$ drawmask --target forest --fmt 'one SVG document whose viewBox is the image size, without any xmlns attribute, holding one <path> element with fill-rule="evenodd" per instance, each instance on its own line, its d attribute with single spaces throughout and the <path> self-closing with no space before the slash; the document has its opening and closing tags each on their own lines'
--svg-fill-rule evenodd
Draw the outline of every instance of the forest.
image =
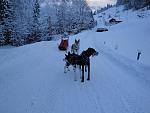
<svg viewBox="0 0 150 113">
<path fill-rule="evenodd" d="M 42 41 L 52 40 L 54 35 L 64 34 L 62 33 L 67 32 L 69 33 L 67 34 L 75 34 L 80 32 L 83 30 L 89 29 L 95 26 L 96 22 L 94 20 L 91 9 L 90 8 L 85 0 L 46 0 L 1 0 L 0 3 L 0 45 L 6 45 L 21 46 L 23 45 L 37 42 Z"/>
</svg>

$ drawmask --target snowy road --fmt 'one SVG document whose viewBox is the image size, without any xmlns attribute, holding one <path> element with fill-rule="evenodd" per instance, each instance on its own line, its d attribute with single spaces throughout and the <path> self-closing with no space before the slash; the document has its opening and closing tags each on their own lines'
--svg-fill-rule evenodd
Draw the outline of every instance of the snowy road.
<svg viewBox="0 0 150 113">
<path fill-rule="evenodd" d="M 92 78 L 91 87 L 90 85 L 91 91 L 94 95 L 92 100 L 96 100 L 96 105 L 99 105 L 99 110 L 96 112 L 113 113 L 134 113 L 144 113 L 149 112 L 150 98 L 149 100 L 150 90 L 149 78 L 150 68 L 148 67 L 143 66 L 122 56 L 118 55 L 106 47 L 102 45 L 102 42 L 98 41 L 98 38 L 93 31 L 89 31 L 87 36 L 89 36 L 87 38 L 83 37 L 82 42 L 87 42 L 80 45 L 84 46 L 91 45 L 89 46 L 94 47 L 100 52 L 99 56 L 92 59 L 92 66 L 91 72 L 93 76 Z"/>
<path fill-rule="evenodd" d="M 17 48 L 5 48 L 0 50 L 0 56 L 1 54 L 0 62 L 1 60 L 0 73 L 0 113 L 149 113 L 150 111 L 149 104 L 150 106 L 150 83 L 148 78 L 150 71 L 149 67 L 144 67 L 140 64 L 123 57 L 110 50 L 110 49 L 102 45 L 94 31 L 95 30 L 87 31 L 80 34 L 70 37 L 70 43 L 74 42 L 74 38 L 81 38 L 81 46 L 80 51 L 84 50 L 90 46 L 96 48 L 99 52 L 99 56 L 91 58 L 91 81 L 85 81 L 85 83 L 80 82 L 79 72 L 77 72 L 78 77 L 78 81 L 74 82 L 74 73 L 75 72 L 71 71 L 66 74 L 63 73 L 63 69 L 64 63 L 62 59 L 64 58 L 64 52 L 60 52 L 57 48 L 57 42 L 46 42 L 38 43 Z"/>
</svg>

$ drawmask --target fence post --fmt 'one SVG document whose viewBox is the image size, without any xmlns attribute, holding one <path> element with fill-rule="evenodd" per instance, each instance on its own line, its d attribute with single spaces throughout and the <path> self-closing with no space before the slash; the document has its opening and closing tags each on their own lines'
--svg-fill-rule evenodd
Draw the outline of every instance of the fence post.
<svg viewBox="0 0 150 113">
<path fill-rule="evenodd" d="M 138 51 L 137 60 L 139 60 L 140 59 L 141 51 Z"/>
</svg>

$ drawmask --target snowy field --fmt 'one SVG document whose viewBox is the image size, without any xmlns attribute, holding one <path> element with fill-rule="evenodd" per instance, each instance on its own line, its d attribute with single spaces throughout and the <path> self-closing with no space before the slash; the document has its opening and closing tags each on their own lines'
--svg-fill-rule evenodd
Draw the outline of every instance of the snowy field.
<svg viewBox="0 0 150 113">
<path fill-rule="evenodd" d="M 100 18 L 96 17 L 98 20 L 98 26 L 95 28 L 70 37 L 69 44 L 73 43 L 75 38 L 81 40 L 80 47 L 80 53 L 89 47 L 92 47 L 99 51 L 99 55 L 91 58 L 91 80 L 81 83 L 79 71 L 75 72 L 78 76 L 77 81 L 74 81 L 74 74 L 73 70 L 65 74 L 64 71 L 64 63 L 63 59 L 66 53 L 58 50 L 58 41 L 40 42 L 15 48 L 10 46 L 0 47 L 0 113 L 150 113 L 150 51 L 149 53 L 150 45 L 150 15 L 150 11 L 145 11 L 144 14 L 147 15 L 143 18 L 138 18 L 135 12 L 129 11 L 127 12 L 120 12 L 120 19 L 124 21 L 119 24 L 108 27 L 109 31 L 108 32 L 98 33 L 94 31 L 102 24 Z M 137 51 L 141 51 L 142 53 L 138 62 L 136 59 L 137 55 Z M 111 13 L 108 10 L 106 14 Z M 127 17 L 124 16 L 128 13 Z"/>
</svg>

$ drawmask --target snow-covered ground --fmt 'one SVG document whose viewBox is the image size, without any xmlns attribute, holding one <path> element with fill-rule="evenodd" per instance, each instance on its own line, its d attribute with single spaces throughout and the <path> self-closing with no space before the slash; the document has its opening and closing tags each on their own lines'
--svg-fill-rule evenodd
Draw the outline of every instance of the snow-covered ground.
<svg viewBox="0 0 150 113">
<path fill-rule="evenodd" d="M 150 59 L 149 61 L 150 55 L 150 51 L 149 53 L 150 45 L 150 10 L 146 11 L 140 11 L 142 10 L 132 12 L 132 10 L 122 11 L 122 7 L 118 8 L 114 7 L 104 12 L 106 14 L 104 15 L 100 14 L 96 16 L 96 17 L 98 21 L 98 26 L 96 27 L 106 27 L 110 30 L 109 31 L 108 33 L 97 33 L 97 39 L 99 36 L 99 41 L 107 46 L 118 53 L 129 58 L 133 60 L 136 60 L 138 52 L 140 51 L 141 52 L 141 56 L 139 62 L 150 66 Z M 104 21 L 108 21 L 110 18 L 107 17 L 111 16 L 111 18 L 116 18 L 114 19 L 123 21 L 122 23 L 112 26 L 106 26 L 104 25 Z M 139 18 L 138 16 L 143 16 L 143 18 Z"/>
<path fill-rule="evenodd" d="M 91 58 L 91 81 L 86 81 L 81 84 L 79 71 L 75 72 L 78 76 L 77 81 L 74 81 L 74 76 L 75 74 L 72 70 L 65 74 L 64 71 L 64 63 L 63 59 L 66 53 L 58 50 L 58 41 L 41 42 L 16 48 L 12 47 L 0 47 L 0 113 L 149 113 L 150 111 L 149 104 L 150 106 L 150 60 L 147 58 L 150 58 L 149 46 L 150 39 L 148 36 L 150 35 L 149 28 L 150 30 L 149 24 L 150 16 L 146 16 L 145 18 L 137 18 L 133 16 L 134 12 L 128 11 L 128 19 L 123 19 L 123 23 L 108 27 L 109 31 L 107 32 L 99 33 L 95 32 L 96 28 L 70 37 L 69 44 L 72 44 L 76 38 L 81 40 L 80 47 L 80 52 L 81 52 L 89 47 L 92 47 L 99 51 L 99 55 Z M 136 61 L 137 54 L 137 50 L 141 51 L 142 53 L 139 61 Z M 125 15 L 126 12 L 122 12 L 120 18 Z M 130 21 L 129 17 L 132 18 Z"/>
</svg>

